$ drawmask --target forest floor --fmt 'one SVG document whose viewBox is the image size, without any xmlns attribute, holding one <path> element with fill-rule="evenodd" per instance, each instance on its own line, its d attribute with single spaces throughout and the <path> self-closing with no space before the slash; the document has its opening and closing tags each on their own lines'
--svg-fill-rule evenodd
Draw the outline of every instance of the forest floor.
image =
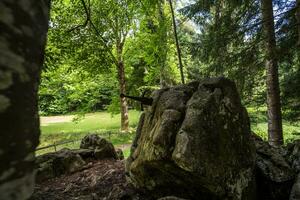
<svg viewBox="0 0 300 200">
<path fill-rule="evenodd" d="M 124 161 L 116 160 L 102 160 L 89 163 L 86 169 L 83 170 L 70 175 L 63 175 L 63 176 L 45 181 L 45 182 L 36 184 L 35 191 L 31 199 L 30 200 L 94 200 L 125 199 L 132 199 L 128 198 L 133 196 L 139 199 L 148 199 L 145 195 L 140 192 L 135 191 L 131 185 L 126 182 L 125 172 L 124 165 Z"/>
<path fill-rule="evenodd" d="M 31 200 L 64 200 L 68 199 L 73 200 L 77 199 L 84 200 L 92 200 L 101 199 L 105 200 L 112 199 L 119 199 L 115 195 L 123 195 L 123 199 L 129 199 L 130 196 L 137 195 L 141 197 L 140 199 L 147 199 L 142 193 L 138 193 L 126 182 L 124 165 L 124 161 L 106 160 L 92 162 L 88 164 L 86 169 L 70 175 L 61 176 L 36 185 L 35 192 Z M 110 114 L 105 112 L 88 114 L 81 120 L 77 122 L 73 120 L 76 115 L 45 117 L 41 117 L 41 128 L 42 132 L 41 139 L 41 146 L 61 141 L 72 139 L 80 139 L 88 133 L 97 133 L 109 140 L 118 148 L 122 149 L 126 158 L 128 156 L 131 142 L 134 137 L 134 132 L 140 113 L 137 111 L 131 111 L 130 115 L 132 132 L 126 133 L 120 133 L 118 129 L 119 123 L 119 116 L 112 118 Z M 267 120 L 265 108 L 247 108 L 250 118 L 252 131 L 267 140 Z M 285 142 L 289 142 L 293 140 L 300 139 L 300 121 L 295 122 L 284 119 L 283 123 Z M 78 142 L 69 146 L 60 147 L 76 148 L 80 147 Z M 50 149 L 46 151 L 54 151 Z"/>
</svg>

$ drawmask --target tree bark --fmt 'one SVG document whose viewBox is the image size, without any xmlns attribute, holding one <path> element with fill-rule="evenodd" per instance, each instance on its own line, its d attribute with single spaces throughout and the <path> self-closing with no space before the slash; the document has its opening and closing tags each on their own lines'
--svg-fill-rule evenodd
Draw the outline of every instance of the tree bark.
<svg viewBox="0 0 300 200">
<path fill-rule="evenodd" d="M 118 64 L 117 68 L 118 72 L 118 77 L 120 94 L 126 94 L 126 89 L 125 70 L 124 63 L 122 58 L 123 48 L 123 44 L 118 42 L 117 43 L 117 54 Z M 121 97 L 120 95 L 120 100 L 121 118 L 121 131 L 128 132 L 129 130 L 129 125 L 128 108 L 127 101 L 125 97 Z"/>
<path fill-rule="evenodd" d="M 298 40 L 297 45 L 300 46 L 300 0 L 297 0 L 296 3 L 296 16 L 298 31 Z"/>
<path fill-rule="evenodd" d="M 176 44 L 177 54 L 178 56 L 179 66 L 181 77 L 182 84 L 184 84 L 185 83 L 183 69 L 183 65 L 182 61 L 181 52 L 180 46 L 178 38 L 177 29 L 175 18 L 174 9 L 173 10 L 172 0 L 168 0 L 169 2 L 171 12 L 172 16 L 173 27 L 174 31 L 174 35 Z"/>
<path fill-rule="evenodd" d="M 282 118 L 281 113 L 280 90 L 279 86 L 278 69 L 278 64 L 277 60 L 275 32 L 274 23 L 274 18 L 273 11 L 272 0 L 262 0 L 261 3 L 262 16 L 263 24 L 263 28 L 265 40 L 265 45 L 266 67 L 266 74 L 267 78 L 266 82 L 267 88 L 267 97 L 268 119 L 268 136 L 269 144 L 273 146 L 279 146 L 283 144 Z"/>
<path fill-rule="evenodd" d="M 224 51 L 223 40 L 219 39 L 222 37 L 220 31 L 221 31 L 220 26 L 221 28 L 221 16 L 222 8 L 223 1 L 221 0 L 219 0 L 215 2 L 215 20 L 214 24 L 215 36 L 215 46 L 218 57 L 217 58 L 215 68 L 215 76 L 223 76 L 224 69 L 223 68 L 223 55 Z"/>
<path fill-rule="evenodd" d="M 42 0 L 38 1 L 32 0 L 1 0 L 0 5 L 0 11 L 1 15 L 0 20 L 0 158 L 1 162 L 0 169 L 0 200 L 24 200 L 29 198 L 33 192 L 35 176 L 34 170 L 35 150 L 39 142 L 39 134 L 40 136 L 37 94 L 41 68 L 43 63 L 44 51 L 48 26 L 49 9 L 50 5 L 49 0 Z"/>
<path fill-rule="evenodd" d="M 158 2 L 158 12 L 159 26 L 158 33 L 157 33 L 159 36 L 159 42 L 160 44 L 158 48 L 159 48 L 159 51 L 158 62 L 160 66 L 160 87 L 161 89 L 167 87 L 167 83 L 165 79 L 165 71 L 167 52 L 166 50 L 167 46 L 167 38 L 166 23 L 166 19 L 164 11 L 164 1 L 159 0 L 161 1 Z"/>
</svg>

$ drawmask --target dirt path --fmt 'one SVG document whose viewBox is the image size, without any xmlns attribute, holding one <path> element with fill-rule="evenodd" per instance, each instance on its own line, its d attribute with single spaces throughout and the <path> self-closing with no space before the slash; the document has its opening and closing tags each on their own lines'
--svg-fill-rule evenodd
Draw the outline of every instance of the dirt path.
<svg viewBox="0 0 300 200">
<path fill-rule="evenodd" d="M 67 115 L 65 116 L 56 116 L 44 117 L 40 117 L 40 121 L 42 126 L 45 125 L 53 123 L 71 122 L 74 117 L 74 115 Z"/>
<path fill-rule="evenodd" d="M 120 149 L 123 151 L 127 149 L 130 149 L 131 148 L 131 144 L 123 144 L 119 145 L 115 145 L 115 148 L 119 148 Z"/>
</svg>

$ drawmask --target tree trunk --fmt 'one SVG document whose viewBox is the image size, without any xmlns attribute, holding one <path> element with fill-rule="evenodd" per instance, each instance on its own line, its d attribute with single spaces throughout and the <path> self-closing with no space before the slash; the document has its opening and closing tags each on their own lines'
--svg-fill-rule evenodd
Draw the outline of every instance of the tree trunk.
<svg viewBox="0 0 300 200">
<path fill-rule="evenodd" d="M 300 46 L 300 0 L 297 0 L 296 5 L 296 16 L 298 31 L 298 40 L 297 45 Z"/>
<path fill-rule="evenodd" d="M 274 146 L 278 146 L 283 144 L 282 120 L 281 113 L 280 91 L 279 84 L 278 71 L 278 67 L 276 51 L 276 45 L 274 23 L 273 8 L 272 4 L 272 0 L 262 0 L 261 3 L 262 14 L 263 26 L 265 41 L 266 70 L 266 74 L 267 78 L 266 82 L 267 88 L 267 96 L 268 118 L 268 136 L 269 144 Z"/>
<path fill-rule="evenodd" d="M 169 2 L 171 12 L 172 16 L 172 20 L 173 24 L 174 34 L 176 45 L 177 52 L 179 64 L 179 66 L 181 77 L 182 84 L 184 84 L 185 83 L 183 71 L 183 65 L 181 55 L 181 51 L 178 38 L 177 29 L 175 18 L 174 9 L 173 10 L 172 0 L 168 0 Z"/>
<path fill-rule="evenodd" d="M 118 72 L 118 77 L 120 94 L 126 94 L 126 89 L 125 70 L 124 63 L 122 58 L 123 48 L 123 44 L 118 43 L 117 46 L 117 52 L 118 64 L 117 68 Z M 120 101 L 121 119 L 121 131 L 122 131 L 126 132 L 129 131 L 129 125 L 128 108 L 127 101 L 125 97 L 120 97 Z"/>
<path fill-rule="evenodd" d="M 167 48 L 167 37 L 166 23 L 166 19 L 164 11 L 164 1 L 159 1 L 158 10 L 159 27 L 157 35 L 158 33 L 159 37 L 159 43 L 160 45 L 158 46 L 159 52 L 158 59 L 158 63 L 160 66 L 160 87 L 161 89 L 167 87 L 167 83 L 165 79 L 165 71 L 167 52 L 166 48 Z"/>
<path fill-rule="evenodd" d="M 41 68 L 43 63 L 44 51 L 48 26 L 49 9 L 50 5 L 49 0 L 34 1 L 36 0 L 1 0 L 0 5 L 0 11 L 1 15 L 0 20 L 0 158 L 1 162 L 0 169 L 0 200 L 24 200 L 29 198 L 33 192 L 35 176 L 34 170 L 35 150 L 39 142 L 39 134 L 40 136 L 37 94 Z"/>
<path fill-rule="evenodd" d="M 215 43 L 215 48 L 217 52 L 218 57 L 217 57 L 215 65 L 215 76 L 223 76 L 224 72 L 223 66 L 224 62 L 223 60 L 224 56 L 223 55 L 225 50 L 224 47 L 223 40 L 219 39 L 222 37 L 220 31 L 221 31 L 220 26 L 221 28 L 221 18 L 222 6 L 223 2 L 222 0 L 218 0 L 217 2 L 216 0 L 215 11 L 214 27 L 215 33 L 215 39 L 214 37 Z"/>
</svg>

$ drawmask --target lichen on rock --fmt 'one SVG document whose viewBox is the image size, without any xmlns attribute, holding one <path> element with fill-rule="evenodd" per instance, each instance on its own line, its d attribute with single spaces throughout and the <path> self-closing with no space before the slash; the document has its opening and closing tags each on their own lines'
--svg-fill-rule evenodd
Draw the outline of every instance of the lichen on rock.
<svg viewBox="0 0 300 200">
<path fill-rule="evenodd" d="M 241 104 L 240 98 L 233 82 L 224 78 L 214 78 L 155 91 L 152 95 L 153 101 L 151 109 L 145 112 L 141 119 L 134 145 L 126 164 L 128 179 L 138 188 L 152 191 L 158 198 L 163 196 L 174 195 L 179 197 L 192 199 L 201 196 L 201 199 L 253 199 L 255 195 L 254 188 L 254 178 L 253 174 L 255 163 L 255 151 L 251 136 L 249 120 L 246 110 Z"/>
</svg>

